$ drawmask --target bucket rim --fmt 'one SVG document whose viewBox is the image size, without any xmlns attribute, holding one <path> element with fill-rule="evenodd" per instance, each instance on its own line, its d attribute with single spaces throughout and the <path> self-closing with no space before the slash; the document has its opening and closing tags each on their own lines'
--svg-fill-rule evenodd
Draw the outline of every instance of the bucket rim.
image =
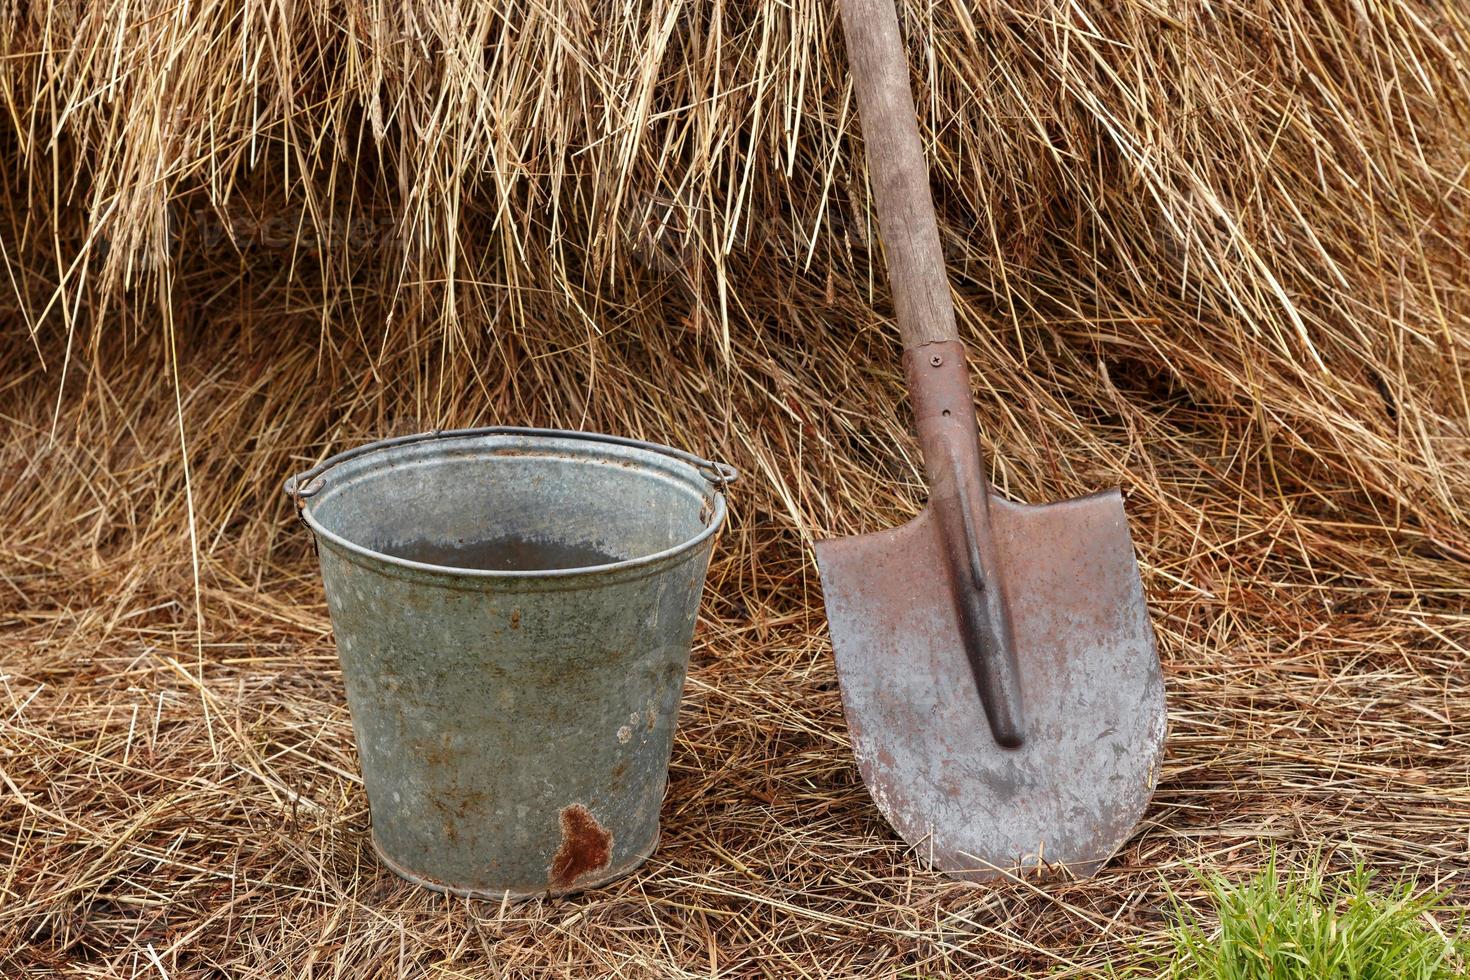
<svg viewBox="0 0 1470 980">
<path fill-rule="evenodd" d="M 497 426 L 454 430 L 440 430 L 373 441 L 336 454 L 306 472 L 289 477 L 282 488 L 297 506 L 299 517 L 311 533 L 356 556 L 398 568 L 452 577 L 492 580 L 561 579 L 638 569 L 660 563 L 696 549 L 720 531 L 727 515 L 725 488 L 739 476 L 730 464 L 706 460 L 681 450 L 651 442 L 586 431 Z M 713 501 L 709 522 L 698 534 L 661 551 L 613 562 L 567 568 L 516 570 L 471 568 L 414 561 L 369 548 L 328 529 L 317 520 L 307 504 L 326 486 L 322 475 L 336 465 L 380 451 L 402 447 L 421 442 L 497 435 L 575 440 L 631 448 L 667 457 L 690 468 L 710 485 Z"/>
</svg>

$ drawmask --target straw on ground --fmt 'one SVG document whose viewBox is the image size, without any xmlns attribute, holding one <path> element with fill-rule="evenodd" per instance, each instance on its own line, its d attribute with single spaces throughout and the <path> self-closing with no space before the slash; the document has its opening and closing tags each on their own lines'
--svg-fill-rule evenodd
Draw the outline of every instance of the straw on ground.
<svg viewBox="0 0 1470 980">
<path fill-rule="evenodd" d="M 927 872 L 897 844 L 863 792 L 848 750 L 809 548 L 811 537 L 887 526 L 915 513 L 918 484 L 834 7 L 827 4 L 364 2 L 358 0 L 0 3 L 0 418 L 0 928 L 5 976 L 681 976 L 1090 975 L 1169 926 L 1169 889 L 1199 899 L 1190 865 L 1241 875 L 1261 862 L 1259 843 L 1349 845 L 1372 867 L 1415 870 L 1464 905 L 1470 796 L 1466 654 L 1470 641 L 1470 415 L 1465 378 L 1470 341 L 1470 31 L 1462 5 L 1050 1 L 905 5 L 904 20 L 963 331 L 975 350 L 976 401 L 996 484 L 1020 499 L 1050 500 L 1115 484 L 1125 488 L 1172 698 L 1169 763 L 1143 831 L 1099 879 L 968 890 Z M 578 426 L 675 443 L 744 470 L 697 639 L 658 853 L 642 874 L 587 899 L 502 908 L 447 902 L 397 881 L 372 859 L 352 737 L 311 550 L 277 487 L 304 463 L 368 438 L 478 422 Z"/>
</svg>

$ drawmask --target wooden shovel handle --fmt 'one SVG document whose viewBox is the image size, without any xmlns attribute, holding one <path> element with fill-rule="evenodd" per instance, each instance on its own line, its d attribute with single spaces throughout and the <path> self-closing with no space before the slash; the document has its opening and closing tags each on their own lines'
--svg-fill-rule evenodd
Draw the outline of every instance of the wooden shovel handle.
<svg viewBox="0 0 1470 980">
<path fill-rule="evenodd" d="M 884 248 L 900 333 L 906 351 L 931 343 L 958 340 L 958 335 L 929 183 L 928 170 L 918 130 L 905 51 L 902 44 L 894 0 L 841 0 L 841 14 Z"/>
</svg>

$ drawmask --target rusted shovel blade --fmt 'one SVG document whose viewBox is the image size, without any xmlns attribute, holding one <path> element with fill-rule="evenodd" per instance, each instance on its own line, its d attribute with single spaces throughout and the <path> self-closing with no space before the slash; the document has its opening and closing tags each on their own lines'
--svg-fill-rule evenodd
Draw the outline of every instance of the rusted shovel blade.
<svg viewBox="0 0 1470 980">
<path fill-rule="evenodd" d="M 1012 870 L 1060 865 L 1079 878 L 1095 872 L 1132 834 L 1156 785 L 1166 726 L 1164 689 L 1141 583 L 1119 493 L 1111 491 L 1055 504 L 1028 507 L 991 494 L 988 507 L 1011 616 L 1026 728 L 1025 743 L 1013 750 L 996 743 L 980 700 L 951 599 L 933 583 L 946 573 L 939 523 L 929 507 L 910 523 L 892 530 L 817 543 L 816 550 L 846 716 L 862 776 L 880 810 L 904 839 L 935 866 L 957 878 L 980 881 Z"/>
</svg>

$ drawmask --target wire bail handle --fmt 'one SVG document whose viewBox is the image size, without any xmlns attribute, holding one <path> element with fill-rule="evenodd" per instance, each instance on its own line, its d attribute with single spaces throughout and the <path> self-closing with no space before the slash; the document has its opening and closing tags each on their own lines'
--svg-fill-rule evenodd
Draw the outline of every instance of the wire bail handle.
<svg viewBox="0 0 1470 980">
<path fill-rule="evenodd" d="M 326 487 L 325 473 L 336 465 L 375 451 L 431 440 L 492 435 L 515 435 L 570 439 L 612 444 L 645 450 L 674 458 L 693 466 L 720 494 L 739 479 L 739 470 L 727 463 L 709 460 L 675 448 L 640 440 L 603 434 L 578 431 L 507 426 L 490 426 L 464 429 L 431 431 L 381 440 L 353 448 L 331 456 L 304 472 L 288 477 L 282 489 L 295 503 L 299 518 L 306 524 L 304 513 L 305 502 Z"/>
</svg>

